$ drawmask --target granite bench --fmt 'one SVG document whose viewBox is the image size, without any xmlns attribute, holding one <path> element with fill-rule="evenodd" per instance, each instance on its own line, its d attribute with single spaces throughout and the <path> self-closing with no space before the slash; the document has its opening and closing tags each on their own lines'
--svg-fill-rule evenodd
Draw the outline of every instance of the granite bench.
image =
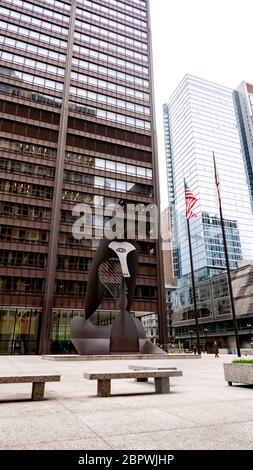
<svg viewBox="0 0 253 470">
<path fill-rule="evenodd" d="M 142 370 L 135 371 L 137 370 L 121 372 L 100 372 L 96 373 L 88 372 L 84 372 L 83 377 L 89 380 L 97 380 L 97 396 L 102 397 L 107 397 L 111 396 L 111 379 L 125 379 L 132 378 L 137 379 L 148 378 L 153 377 L 155 382 L 155 393 L 170 393 L 170 377 L 174 377 L 183 376 L 182 371 L 172 370 L 167 369 L 165 370 Z"/>
<path fill-rule="evenodd" d="M 175 367 L 157 367 L 137 365 L 130 365 L 127 367 L 131 370 L 168 370 L 177 370 L 177 368 Z M 137 382 L 148 382 L 148 378 L 146 377 L 142 378 L 136 378 Z"/>
<path fill-rule="evenodd" d="M 53 382 L 60 381 L 61 375 L 16 375 L 14 376 L 0 376 L 0 384 L 21 383 L 32 383 L 32 390 L 31 399 L 34 401 L 42 400 L 44 398 L 45 382 Z"/>
</svg>

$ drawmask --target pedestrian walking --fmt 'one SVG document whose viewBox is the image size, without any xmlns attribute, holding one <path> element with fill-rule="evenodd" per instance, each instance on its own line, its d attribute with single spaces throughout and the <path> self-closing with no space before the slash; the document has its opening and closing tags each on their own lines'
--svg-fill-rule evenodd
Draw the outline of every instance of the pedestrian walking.
<svg viewBox="0 0 253 470">
<path fill-rule="evenodd" d="M 217 342 L 215 341 L 213 345 L 213 351 L 215 354 L 215 358 L 218 357 L 219 359 L 219 348 Z"/>
</svg>

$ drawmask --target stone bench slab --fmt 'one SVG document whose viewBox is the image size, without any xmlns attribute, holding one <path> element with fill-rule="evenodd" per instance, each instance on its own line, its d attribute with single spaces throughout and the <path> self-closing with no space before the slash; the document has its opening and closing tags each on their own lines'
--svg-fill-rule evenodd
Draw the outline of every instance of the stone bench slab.
<svg viewBox="0 0 253 470">
<path fill-rule="evenodd" d="M 24 383 L 39 382 L 60 381 L 60 375 L 16 375 L 14 376 L 0 376 L 0 383 Z"/>
<path fill-rule="evenodd" d="M 158 367 L 135 365 L 130 365 L 127 367 L 131 370 L 167 370 L 177 370 L 177 368 L 175 367 Z M 148 382 L 148 378 L 146 377 L 142 378 L 136 378 L 137 382 Z"/>
<path fill-rule="evenodd" d="M 97 380 L 97 395 L 102 397 L 106 397 L 111 396 L 111 379 L 126 379 L 130 378 L 141 379 L 146 379 L 152 377 L 155 379 L 155 393 L 170 393 L 170 387 L 169 378 L 174 377 L 183 376 L 182 371 L 173 370 L 169 369 L 163 370 L 153 370 L 145 370 L 117 372 L 84 372 L 83 377 L 89 380 Z"/>
<path fill-rule="evenodd" d="M 16 375 L 14 376 L 0 376 L 0 384 L 21 383 L 32 383 L 32 392 L 31 399 L 34 401 L 42 400 L 44 398 L 45 382 L 53 382 L 60 381 L 61 375 Z"/>
</svg>

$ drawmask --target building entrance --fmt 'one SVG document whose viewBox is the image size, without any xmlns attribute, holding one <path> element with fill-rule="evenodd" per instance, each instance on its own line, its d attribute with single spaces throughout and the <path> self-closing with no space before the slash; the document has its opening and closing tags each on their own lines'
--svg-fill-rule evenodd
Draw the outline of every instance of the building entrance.
<svg viewBox="0 0 253 470">
<path fill-rule="evenodd" d="M 41 317 L 41 313 L 40 309 L 23 309 L 18 308 L 4 309 L 0 309 L 0 354 L 38 354 L 40 321 Z"/>
</svg>

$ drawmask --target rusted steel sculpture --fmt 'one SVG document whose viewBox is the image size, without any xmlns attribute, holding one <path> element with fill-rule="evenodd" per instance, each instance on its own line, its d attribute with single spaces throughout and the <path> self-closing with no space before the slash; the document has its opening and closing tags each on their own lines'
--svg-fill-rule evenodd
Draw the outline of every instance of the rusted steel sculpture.
<svg viewBox="0 0 253 470">
<path fill-rule="evenodd" d="M 148 340 L 141 322 L 130 315 L 131 308 L 135 291 L 138 259 L 137 261 L 137 246 L 134 240 L 112 240 L 104 239 L 97 250 L 92 263 L 88 281 L 85 305 L 85 317 L 78 316 L 73 318 L 70 325 L 71 339 L 79 354 L 88 355 L 139 353 L 163 353 L 163 351 Z M 100 304 L 106 288 L 119 306 L 119 313 L 113 324 L 108 326 L 97 326 L 92 324 L 89 320 Z"/>
</svg>

